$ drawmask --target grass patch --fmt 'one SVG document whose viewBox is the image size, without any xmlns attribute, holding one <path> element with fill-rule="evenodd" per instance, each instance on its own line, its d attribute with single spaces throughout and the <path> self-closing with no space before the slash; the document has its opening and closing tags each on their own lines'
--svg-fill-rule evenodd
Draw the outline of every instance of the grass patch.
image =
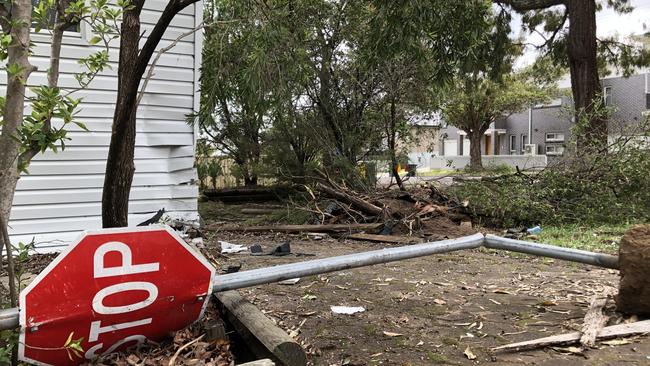
<svg viewBox="0 0 650 366">
<path fill-rule="evenodd" d="M 456 170 L 452 169 L 430 169 L 432 170 L 424 171 L 418 171 L 416 172 L 416 176 L 423 177 L 429 177 L 446 176 L 457 175 L 460 173 Z"/>
<path fill-rule="evenodd" d="M 434 364 L 449 364 L 450 362 L 447 358 L 447 357 L 441 354 L 435 353 L 431 351 L 427 351 L 426 356 L 427 360 Z"/>
<path fill-rule="evenodd" d="M 583 227 L 575 225 L 567 225 L 569 226 L 549 227 L 544 227 L 542 232 L 538 236 L 538 241 L 543 243 L 556 245 L 564 247 L 591 251 L 609 253 L 613 253 L 617 252 L 621 238 L 631 225 L 608 225 L 593 227 Z"/>
</svg>

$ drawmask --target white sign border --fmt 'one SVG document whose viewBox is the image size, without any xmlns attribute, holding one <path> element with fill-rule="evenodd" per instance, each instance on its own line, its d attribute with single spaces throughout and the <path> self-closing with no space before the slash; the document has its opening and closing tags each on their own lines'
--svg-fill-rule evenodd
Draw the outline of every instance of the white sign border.
<svg viewBox="0 0 650 366">
<path fill-rule="evenodd" d="M 210 271 L 210 278 L 209 285 L 200 314 L 196 321 L 200 320 L 204 316 L 213 288 L 213 280 L 215 276 L 216 269 L 204 256 L 182 239 L 178 233 L 167 225 L 152 225 L 148 226 L 115 228 L 84 231 L 70 244 L 27 286 L 22 290 L 19 296 L 20 309 L 25 309 L 26 298 L 27 294 L 39 283 L 81 242 L 88 236 L 95 235 L 141 232 L 151 232 L 165 230 L 192 255 Z M 19 310 L 19 316 L 20 332 L 18 346 L 18 354 L 19 360 L 38 366 L 55 366 L 25 357 L 25 332 L 29 331 L 27 327 L 26 311 Z"/>
</svg>

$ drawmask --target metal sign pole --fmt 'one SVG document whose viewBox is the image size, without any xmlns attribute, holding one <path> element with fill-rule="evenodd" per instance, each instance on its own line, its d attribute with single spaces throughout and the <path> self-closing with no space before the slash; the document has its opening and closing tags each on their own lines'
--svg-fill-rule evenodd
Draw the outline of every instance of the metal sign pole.
<svg viewBox="0 0 650 366">
<path fill-rule="evenodd" d="M 618 269 L 618 257 L 610 255 L 517 240 L 503 238 L 493 235 L 484 236 L 479 233 L 473 235 L 460 238 L 400 247 L 390 248 L 288 264 L 216 276 L 212 278 L 213 286 L 213 292 L 218 292 L 243 288 L 269 283 L 273 283 L 292 278 L 309 276 L 372 265 L 467 249 L 485 247 L 559 259 L 588 264 L 606 268 Z M 19 308 L 0 310 L 0 330 L 18 328 Z"/>
</svg>

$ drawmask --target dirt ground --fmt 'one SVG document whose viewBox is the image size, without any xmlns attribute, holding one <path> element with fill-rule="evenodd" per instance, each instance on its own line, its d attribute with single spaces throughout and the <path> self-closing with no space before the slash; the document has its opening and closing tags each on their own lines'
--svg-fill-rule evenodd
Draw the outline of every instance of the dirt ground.
<svg viewBox="0 0 650 366">
<path fill-rule="evenodd" d="M 489 347 L 579 330 L 591 297 L 605 286 L 617 286 L 618 272 L 565 262 L 486 250 L 474 250 L 444 254 L 304 278 L 294 285 L 269 284 L 239 291 L 287 331 L 299 331 L 298 339 L 308 349 L 312 365 L 471 365 L 476 364 L 521 365 L 650 365 L 650 337 L 632 338 L 578 353 L 567 347 L 562 347 L 506 354 L 491 354 Z M 272 234 L 212 233 L 205 241 L 209 251 L 216 253 L 219 249 L 218 240 L 247 245 L 261 244 L 266 252 L 289 240 L 294 255 L 281 257 L 269 256 L 252 256 L 247 253 L 229 254 L 227 259 L 217 259 L 221 268 L 240 265 L 243 270 L 383 248 L 391 245 L 325 237 L 321 240 L 313 240 L 306 235 Z M 329 306 L 364 306 L 365 312 L 350 315 L 333 314 Z"/>
<path fill-rule="evenodd" d="M 505 365 L 650 365 L 650 337 L 635 337 L 606 344 L 599 343 L 598 348 L 576 353 L 576 349 L 562 347 L 516 353 L 494 354 L 489 351 L 491 347 L 579 330 L 591 297 L 605 286 L 618 286 L 618 272 L 565 262 L 481 249 L 444 254 L 304 278 L 294 285 L 269 284 L 241 290 L 242 294 L 290 333 L 298 334 L 297 338 L 307 350 L 312 365 L 466 365 L 484 364 Z M 205 239 L 206 251 L 214 257 L 220 270 L 239 265 L 244 270 L 384 248 L 393 245 L 333 238 L 325 234 L 319 241 L 307 235 L 232 233 L 209 232 Z M 219 248 L 218 240 L 244 245 L 261 244 L 266 252 L 289 240 L 293 254 L 288 256 L 252 256 L 248 253 L 229 254 L 227 260 L 218 256 Z M 426 228 L 428 240 L 437 240 L 465 235 L 473 230 L 445 222 L 439 222 Z M 235 207 L 222 207 L 205 215 L 207 223 L 242 221 Z M 34 256 L 26 266 L 33 273 L 38 273 L 53 256 Z M 366 311 L 351 315 L 334 314 L 330 306 L 362 306 Z M 612 321 L 623 321 L 627 319 L 614 316 Z"/>
</svg>

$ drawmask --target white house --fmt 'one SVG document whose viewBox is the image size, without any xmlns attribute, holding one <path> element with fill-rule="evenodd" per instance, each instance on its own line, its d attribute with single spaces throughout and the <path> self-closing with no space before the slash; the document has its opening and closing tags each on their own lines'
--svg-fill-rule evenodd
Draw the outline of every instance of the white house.
<svg viewBox="0 0 650 366">
<path fill-rule="evenodd" d="M 29 175 L 25 175 L 19 180 L 9 223 L 12 242 L 36 240 L 38 249 L 45 251 L 54 250 L 65 245 L 82 230 L 101 228 L 101 200 L 105 169 L 116 97 L 119 42 L 114 40 L 110 54 L 112 70 L 106 70 L 96 77 L 88 89 L 77 93 L 75 97 L 83 97 L 78 120 L 85 123 L 90 131 L 86 132 L 76 127 L 70 127 L 65 150 L 58 153 L 48 152 L 36 157 L 29 168 Z M 138 110 L 135 162 L 136 169 L 129 204 L 129 225 L 135 225 L 149 218 L 163 207 L 171 217 L 192 220 L 198 219 L 196 173 L 193 166 L 196 131 L 185 122 L 186 115 L 198 108 L 199 98 L 198 74 L 201 61 L 202 33 L 198 32 L 185 38 L 161 57 Z M 73 31 L 65 33 L 62 49 L 60 86 L 73 88 L 78 85 L 72 74 L 80 69 L 76 60 L 89 54 L 94 48 L 87 44 L 92 35 L 83 25 L 79 32 Z M 202 2 L 198 1 L 175 17 L 158 47 L 165 47 L 178 37 L 199 25 L 202 20 Z M 29 85 L 45 84 L 49 57 L 49 34 L 32 34 L 35 54 L 31 62 L 40 69 L 29 78 Z M 163 0 L 147 0 L 142 13 L 143 31 L 150 32 L 168 1 Z M 0 93 L 5 94 L 6 73 L 0 73 Z"/>
</svg>

